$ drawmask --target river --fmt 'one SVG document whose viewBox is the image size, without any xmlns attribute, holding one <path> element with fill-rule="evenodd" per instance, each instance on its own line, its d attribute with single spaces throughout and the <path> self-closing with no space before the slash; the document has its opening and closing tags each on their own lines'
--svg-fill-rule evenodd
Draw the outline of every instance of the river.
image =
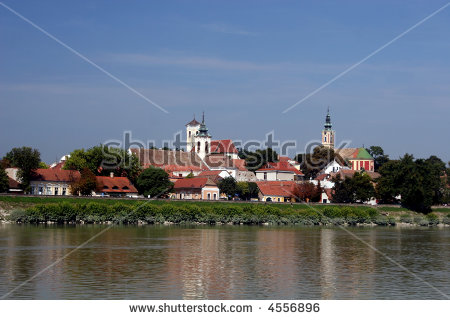
<svg viewBox="0 0 450 320">
<path fill-rule="evenodd" d="M 177 226 L 156 225 L 134 226 L 68 225 L 64 226 L 0 224 L 0 296 L 9 299 L 446 299 L 450 294 L 450 228 L 390 227 L 291 227 L 249 226 Z M 96 235 L 94 239 L 77 249 L 81 245 Z"/>
</svg>

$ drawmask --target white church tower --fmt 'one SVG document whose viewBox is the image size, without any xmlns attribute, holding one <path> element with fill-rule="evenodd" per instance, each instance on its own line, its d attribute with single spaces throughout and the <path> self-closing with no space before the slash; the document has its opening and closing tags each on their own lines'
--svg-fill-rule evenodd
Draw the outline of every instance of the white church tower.
<svg viewBox="0 0 450 320">
<path fill-rule="evenodd" d="M 187 152 L 191 152 L 191 151 L 194 147 L 194 138 L 199 132 L 200 126 L 200 122 L 198 122 L 195 118 L 195 114 L 193 120 L 186 124 L 186 138 L 187 146 L 186 144 Z"/>
<path fill-rule="evenodd" d="M 204 114 L 203 112 L 202 122 L 199 127 L 198 132 L 194 137 L 194 143 L 195 151 L 199 156 L 202 160 L 206 157 L 206 155 L 210 154 L 211 146 L 211 137 L 208 132 L 208 130 L 205 124 L 205 121 Z"/>
</svg>

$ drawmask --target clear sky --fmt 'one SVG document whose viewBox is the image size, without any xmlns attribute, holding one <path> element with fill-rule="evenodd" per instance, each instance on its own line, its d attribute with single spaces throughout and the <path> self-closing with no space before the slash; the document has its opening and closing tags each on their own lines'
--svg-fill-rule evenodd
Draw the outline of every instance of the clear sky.
<svg viewBox="0 0 450 320">
<path fill-rule="evenodd" d="M 450 70 L 450 6 L 439 13 L 287 113 L 281 112 L 447 3 L 448 1 L 219 1 L 44 1 L 0 0 L 5 4 L 47 31 L 168 111 L 165 113 L 103 73 L 0 5 L 0 158 L 13 147 L 26 145 L 38 148 L 44 161 L 51 162 L 77 148 L 88 148 L 111 139 L 121 139 L 124 130 L 131 130 L 135 139 L 160 141 L 170 139 L 196 114 L 198 119 L 205 110 L 207 125 L 214 139 L 261 140 L 272 130 L 278 140 L 297 140 L 299 153 L 309 141 L 320 139 L 327 107 L 331 108 L 332 121 L 338 140 L 350 140 L 353 147 L 379 145 L 393 158 L 410 153 L 417 157 L 427 157 L 434 154 L 449 162 Z"/>
</svg>

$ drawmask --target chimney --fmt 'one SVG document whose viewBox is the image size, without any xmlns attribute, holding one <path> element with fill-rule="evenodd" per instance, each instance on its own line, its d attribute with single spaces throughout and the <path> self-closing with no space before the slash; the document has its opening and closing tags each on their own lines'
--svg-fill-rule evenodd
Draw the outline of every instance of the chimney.
<svg viewBox="0 0 450 320">
<path fill-rule="evenodd" d="M 113 178 L 114 178 L 114 172 L 110 172 L 110 177 Z"/>
</svg>

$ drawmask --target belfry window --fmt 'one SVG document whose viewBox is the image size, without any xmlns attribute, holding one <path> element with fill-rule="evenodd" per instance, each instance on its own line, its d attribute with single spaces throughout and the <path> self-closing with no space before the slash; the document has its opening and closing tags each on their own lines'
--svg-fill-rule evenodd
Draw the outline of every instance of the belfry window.
<svg viewBox="0 0 450 320">
<path fill-rule="evenodd" d="M 197 146 L 197 151 L 200 152 L 201 148 L 200 150 L 201 143 L 200 145 L 200 141 L 198 141 Z"/>
</svg>

